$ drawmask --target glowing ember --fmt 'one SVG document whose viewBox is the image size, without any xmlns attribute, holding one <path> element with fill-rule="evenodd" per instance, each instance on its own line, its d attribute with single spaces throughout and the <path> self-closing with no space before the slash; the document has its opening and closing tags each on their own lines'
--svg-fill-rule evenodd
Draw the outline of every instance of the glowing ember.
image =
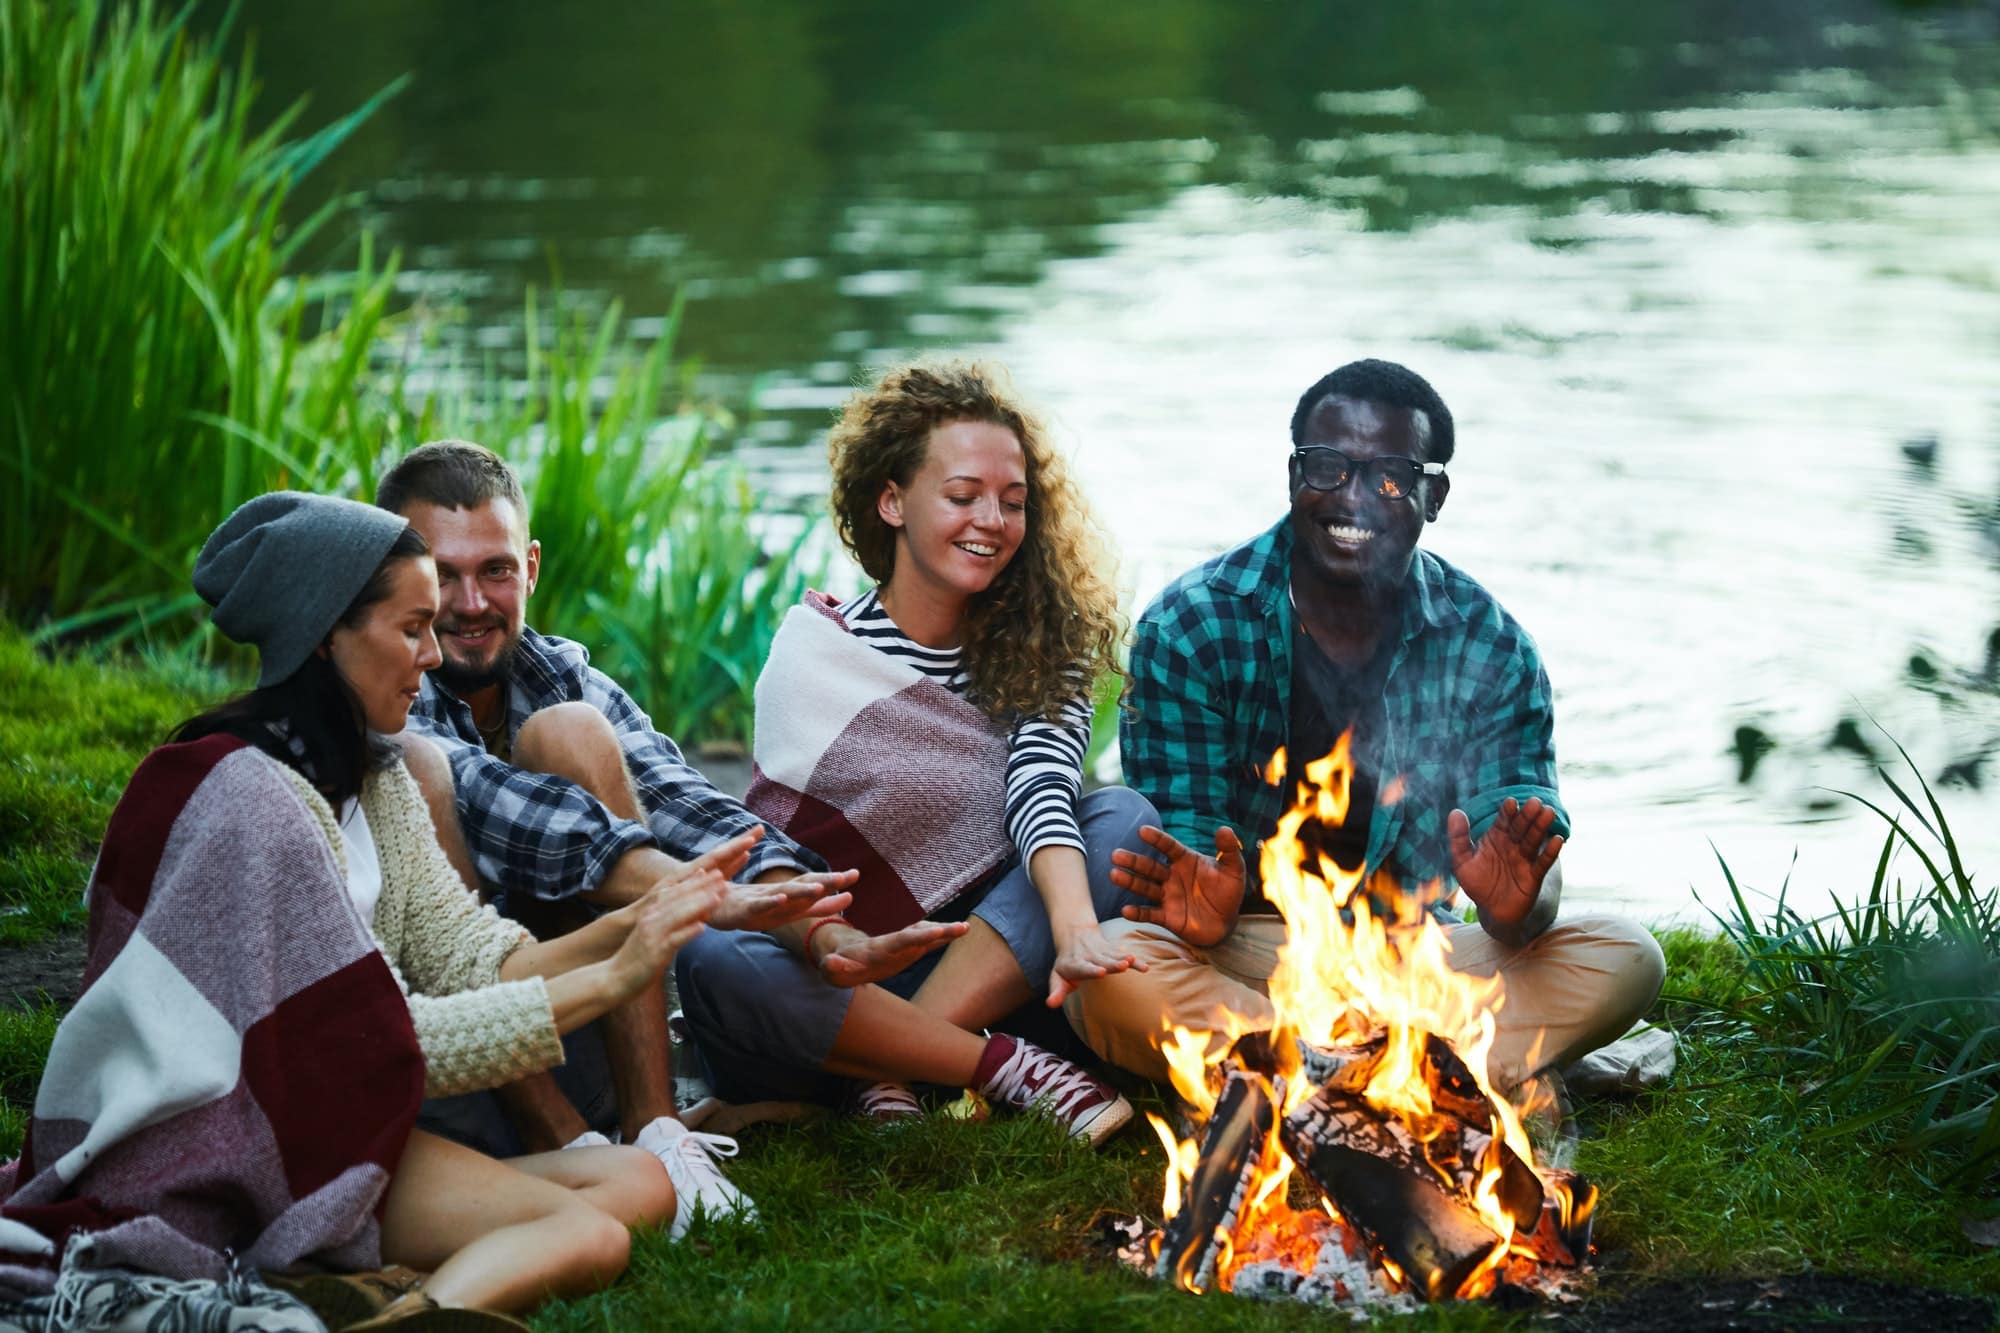
<svg viewBox="0 0 2000 1333">
<path fill-rule="evenodd" d="M 1160 1117 L 1148 1116 L 1167 1150 L 1163 1233 L 1154 1243 L 1157 1272 L 1188 1290 L 1238 1289 L 1337 1301 L 1410 1293 L 1429 1300 L 1486 1296 L 1503 1282 L 1534 1287 L 1584 1260 L 1596 1190 L 1572 1174 L 1538 1163 L 1517 1107 L 1495 1092 L 1487 1070 L 1504 983 L 1452 971 L 1448 938 L 1427 909 L 1444 895 L 1435 881 L 1412 893 L 1383 873 L 1369 883 L 1308 846 L 1303 830 L 1338 825 L 1347 816 L 1353 768 L 1347 734 L 1331 754 L 1307 766 L 1297 799 L 1262 850 L 1262 889 L 1288 924 L 1269 992 L 1276 1018 L 1268 1032 L 1254 1032 L 1249 1021 L 1217 1033 L 1172 1029 L 1162 1044 L 1175 1088 L 1198 1122 L 1194 1138 L 1180 1139 Z M 1311 1185 L 1317 1205 L 1298 1211 L 1289 1201 Z M 1276 783 L 1287 770 L 1280 750 L 1266 778 Z"/>
</svg>

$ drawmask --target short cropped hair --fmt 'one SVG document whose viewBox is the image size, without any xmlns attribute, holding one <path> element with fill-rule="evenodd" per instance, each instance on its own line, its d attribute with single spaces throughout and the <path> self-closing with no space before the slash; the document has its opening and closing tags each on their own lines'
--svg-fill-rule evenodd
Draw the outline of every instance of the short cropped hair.
<svg viewBox="0 0 2000 1333">
<path fill-rule="evenodd" d="M 1428 461 L 1447 464 L 1454 453 L 1454 422 L 1449 409 L 1431 385 L 1418 374 L 1397 363 L 1374 359 L 1365 359 L 1346 364 L 1321 378 L 1300 397 L 1291 419 L 1291 437 L 1295 448 L 1300 444 L 1306 422 L 1319 403 L 1330 396 L 1375 402 L 1426 414 L 1429 426 Z"/>
<path fill-rule="evenodd" d="M 465 440 L 444 440 L 423 444 L 404 457 L 378 483 L 375 498 L 377 506 L 401 515 L 411 503 L 424 502 L 451 509 L 473 509 L 497 499 L 509 500 L 526 525 L 528 511 L 522 487 L 512 468 L 491 449 Z"/>
</svg>

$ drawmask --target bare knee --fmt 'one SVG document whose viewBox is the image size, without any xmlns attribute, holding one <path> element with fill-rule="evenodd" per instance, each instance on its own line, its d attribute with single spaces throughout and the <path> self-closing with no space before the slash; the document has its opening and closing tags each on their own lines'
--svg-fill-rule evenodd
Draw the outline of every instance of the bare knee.
<svg viewBox="0 0 2000 1333">
<path fill-rule="evenodd" d="M 602 784 L 624 781 L 623 751 L 616 732 L 598 709 L 582 702 L 565 702 L 537 711 L 524 722 L 513 743 L 512 758 L 517 767 L 568 778 L 603 796 Z"/>
<path fill-rule="evenodd" d="M 627 1225 L 607 1213 L 586 1205 L 574 1209 L 572 1215 L 564 1219 L 564 1267 L 569 1281 L 561 1285 L 589 1288 L 607 1286 L 623 1273 L 629 1262 L 631 1238 Z"/>
<path fill-rule="evenodd" d="M 650 1152 L 634 1147 L 620 1149 L 614 1165 L 606 1172 L 603 1182 L 591 1189 L 589 1202 L 599 1211 L 610 1216 L 622 1226 L 651 1226 L 670 1221 L 675 1213 L 676 1195 L 670 1178 L 662 1162 Z"/>
<path fill-rule="evenodd" d="M 440 748 L 426 737 L 407 733 L 398 738 L 404 763 L 433 811 L 454 808 L 455 790 L 450 765 Z"/>
</svg>

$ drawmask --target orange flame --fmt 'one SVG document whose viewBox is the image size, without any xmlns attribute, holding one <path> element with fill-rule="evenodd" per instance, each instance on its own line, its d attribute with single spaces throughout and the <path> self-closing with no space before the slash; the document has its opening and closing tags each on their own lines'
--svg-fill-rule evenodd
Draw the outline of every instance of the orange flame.
<svg viewBox="0 0 2000 1333">
<path fill-rule="evenodd" d="M 1260 863 L 1262 891 L 1286 922 L 1286 938 L 1268 988 L 1275 1016 L 1270 1042 L 1280 1064 L 1278 1123 L 1318 1090 L 1299 1074 L 1298 1042 L 1321 1048 L 1352 1047 L 1381 1032 L 1387 1039 L 1360 1095 L 1378 1111 L 1399 1118 L 1422 1144 L 1432 1142 L 1443 1129 L 1427 1073 L 1426 1039 L 1434 1033 L 1455 1048 L 1493 1109 L 1496 1137 L 1483 1153 L 1470 1204 L 1500 1241 L 1456 1292 L 1431 1292 L 1432 1297 L 1484 1295 L 1496 1285 L 1515 1244 L 1516 1223 L 1502 1202 L 1503 1144 L 1532 1166 L 1534 1151 L 1515 1108 L 1495 1092 L 1488 1067 L 1505 990 L 1500 979 L 1469 976 L 1450 967 L 1450 940 L 1423 905 L 1443 896 L 1436 881 L 1413 894 L 1380 869 L 1368 882 L 1322 853 L 1310 854 L 1302 832 L 1309 825 L 1338 826 L 1350 812 L 1354 771 L 1351 731 L 1323 758 L 1307 764 L 1297 797 L 1264 846 Z M 1328 1221 L 1352 1237 L 1334 1206 L 1322 1200 L 1323 1212 L 1295 1213 L 1284 1201 L 1292 1164 L 1274 1128 L 1258 1163 L 1254 1189 L 1217 1261 L 1217 1284 L 1227 1290 L 1243 1262 L 1306 1250 L 1306 1272 Z M 1162 1047 L 1176 1090 L 1199 1119 L 1212 1115 L 1217 1097 L 1209 1073 L 1253 1025 L 1223 1017 L 1222 1030 L 1206 1033 L 1173 1026 Z M 1148 1115 L 1168 1152 L 1163 1206 L 1169 1219 L 1178 1212 L 1199 1151 L 1194 1140 L 1178 1140 L 1164 1121 Z M 1579 1204 L 1564 1183 L 1548 1181 L 1566 1228 L 1594 1204 L 1595 1192 Z M 1375 1259 L 1397 1289 L 1408 1289 L 1410 1279 L 1384 1254 Z M 1288 756 L 1280 748 L 1263 773 L 1275 785 L 1288 773 Z M 1400 776 L 1386 783 L 1377 801 L 1388 805 L 1404 794 Z"/>
</svg>

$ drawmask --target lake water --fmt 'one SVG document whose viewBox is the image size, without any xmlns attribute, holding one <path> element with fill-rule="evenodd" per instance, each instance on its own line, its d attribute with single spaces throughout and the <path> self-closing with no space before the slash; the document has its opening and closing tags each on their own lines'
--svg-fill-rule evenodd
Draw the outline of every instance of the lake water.
<svg viewBox="0 0 2000 1333">
<path fill-rule="evenodd" d="M 586 301 L 622 300 L 636 335 L 655 336 L 677 291 L 688 301 L 681 339 L 720 401 L 753 405 L 740 450 L 778 508 L 808 514 L 822 501 L 828 413 L 868 365 L 947 346 L 998 358 L 1052 415 L 1119 548 L 1136 607 L 1176 572 L 1258 531 L 1283 511 L 1287 421 L 1296 395 L 1322 372 L 1359 355 L 1403 360 L 1437 384 L 1460 424 L 1451 503 L 1424 540 L 1492 588 L 1539 639 L 1556 689 L 1564 791 L 1578 830 L 1565 858 L 1571 899 L 1693 919 L 1724 893 L 1711 842 L 1748 885 L 1792 890 L 1811 906 L 1866 887 L 1886 825 L 1831 788 L 1894 803 L 1861 747 L 1894 759 L 1886 727 L 1934 785 L 1982 884 L 2000 868 L 2000 663 L 2000 16 L 1993 3 L 1906 10 L 1870 1 L 1622 6 L 1579 0 L 1355 6 L 1167 0 L 1138 4 L 697 3 L 596 5 L 366 0 L 332 9 L 253 2 L 245 12 L 273 107 L 310 90 L 314 125 L 410 70 L 416 79 L 327 169 L 404 258 L 410 295 L 453 311 L 446 356 L 506 358 L 521 291 L 552 273 Z M 1735 743 L 1746 727 L 1773 746 L 1745 781 Z"/>
</svg>

